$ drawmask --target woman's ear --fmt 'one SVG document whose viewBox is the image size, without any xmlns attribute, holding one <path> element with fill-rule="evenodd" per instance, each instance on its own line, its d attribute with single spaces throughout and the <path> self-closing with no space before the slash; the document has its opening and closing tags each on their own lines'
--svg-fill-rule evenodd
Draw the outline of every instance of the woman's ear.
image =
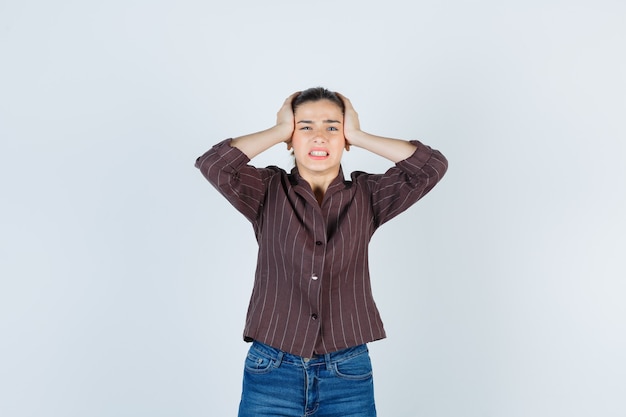
<svg viewBox="0 0 626 417">
<path fill-rule="evenodd" d="M 291 150 L 292 148 L 292 142 L 291 138 L 285 142 L 287 146 L 287 150 Z"/>
</svg>

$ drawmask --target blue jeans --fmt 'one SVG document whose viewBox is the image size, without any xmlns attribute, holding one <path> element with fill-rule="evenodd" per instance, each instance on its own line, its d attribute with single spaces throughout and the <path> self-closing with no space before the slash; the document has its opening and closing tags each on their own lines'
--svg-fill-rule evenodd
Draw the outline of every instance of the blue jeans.
<svg viewBox="0 0 626 417">
<path fill-rule="evenodd" d="M 376 416 L 373 387 L 372 369 L 367 345 L 362 345 L 308 359 L 281 351 L 261 343 L 254 341 L 248 352 L 245 365 L 242 396 L 239 411 L 239 417 L 372 417 Z"/>
</svg>

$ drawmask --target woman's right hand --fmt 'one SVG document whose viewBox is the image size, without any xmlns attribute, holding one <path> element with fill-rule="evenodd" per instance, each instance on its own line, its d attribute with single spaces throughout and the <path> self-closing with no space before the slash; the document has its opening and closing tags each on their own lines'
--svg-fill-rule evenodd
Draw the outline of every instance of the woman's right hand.
<svg viewBox="0 0 626 417">
<path fill-rule="evenodd" d="M 276 127 L 280 133 L 281 139 L 285 142 L 289 144 L 291 140 L 295 126 L 294 115 L 292 107 L 292 102 L 301 92 L 296 92 L 289 96 L 284 102 L 277 114 L 277 118 Z"/>
<path fill-rule="evenodd" d="M 298 91 L 287 98 L 278 112 L 276 125 L 266 130 L 234 138 L 230 141 L 230 146 L 240 149 L 249 159 L 253 159 L 257 155 L 273 146 L 283 142 L 287 143 L 288 150 L 291 145 L 291 142 L 295 126 L 294 113 L 292 109 L 292 101 L 299 93 Z"/>
</svg>

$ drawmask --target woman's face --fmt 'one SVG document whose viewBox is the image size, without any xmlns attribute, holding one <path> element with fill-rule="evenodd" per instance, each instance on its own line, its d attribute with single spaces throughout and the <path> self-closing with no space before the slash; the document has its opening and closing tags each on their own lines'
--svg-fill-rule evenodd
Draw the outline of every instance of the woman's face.
<svg viewBox="0 0 626 417">
<path fill-rule="evenodd" d="M 308 175 L 320 176 L 329 175 L 333 180 L 339 171 L 342 154 L 346 144 L 344 135 L 343 126 L 344 117 L 339 106 L 331 101 L 323 99 L 318 101 L 301 103 L 294 112 L 295 124 L 294 131 L 290 145 L 293 149 L 298 169 L 301 175 L 306 179 Z"/>
</svg>

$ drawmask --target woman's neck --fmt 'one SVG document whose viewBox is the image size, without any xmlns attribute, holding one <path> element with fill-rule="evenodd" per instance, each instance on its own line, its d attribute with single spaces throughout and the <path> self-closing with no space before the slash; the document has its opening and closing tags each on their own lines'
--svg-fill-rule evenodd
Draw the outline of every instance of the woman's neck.
<svg viewBox="0 0 626 417">
<path fill-rule="evenodd" d="M 301 177 L 307 181 L 311 188 L 320 206 L 324 198 L 326 192 L 328 188 L 333 181 L 339 174 L 338 168 L 337 171 L 333 173 L 329 173 L 321 174 L 317 175 L 309 173 L 300 173 Z"/>
</svg>

